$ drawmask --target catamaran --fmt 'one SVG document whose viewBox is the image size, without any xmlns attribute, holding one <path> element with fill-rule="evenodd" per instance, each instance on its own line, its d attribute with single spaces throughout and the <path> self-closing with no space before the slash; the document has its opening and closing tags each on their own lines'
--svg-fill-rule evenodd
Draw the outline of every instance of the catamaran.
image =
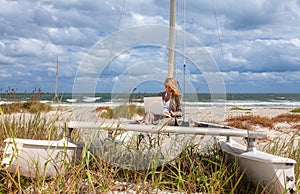
<svg viewBox="0 0 300 194">
<path fill-rule="evenodd" d="M 93 121 L 78 121 L 75 120 L 67 122 L 56 122 L 57 127 L 66 127 L 69 132 L 68 138 L 57 141 L 49 141 L 14 139 L 9 138 L 5 140 L 6 146 L 2 163 L 10 172 L 15 172 L 17 168 L 25 176 L 38 176 L 42 174 L 35 173 L 37 169 L 42 169 L 41 173 L 54 177 L 56 176 L 57 166 L 62 166 L 61 160 L 57 159 L 62 157 L 71 158 L 74 154 L 74 150 L 78 145 L 70 139 L 73 129 L 87 129 L 96 131 L 91 141 L 90 150 L 101 157 L 105 157 L 107 152 L 114 153 L 107 159 L 111 162 L 128 167 L 136 168 L 148 166 L 149 161 L 156 159 L 160 161 L 167 162 L 172 158 L 169 157 L 176 157 L 176 150 L 181 147 L 182 148 L 189 139 L 184 139 L 184 137 L 212 136 L 219 144 L 224 153 L 226 153 L 228 160 L 237 160 L 242 171 L 245 171 L 249 178 L 256 182 L 266 182 L 274 193 L 295 193 L 295 179 L 294 168 L 296 161 L 292 159 L 273 155 L 260 151 L 256 149 L 255 143 L 258 138 L 266 138 L 268 134 L 264 131 L 252 131 L 234 128 L 216 124 L 201 122 L 195 122 L 192 127 L 187 121 L 181 126 L 140 125 L 130 121 L 121 122 Z M 148 149 L 146 155 L 144 150 L 139 148 L 137 153 L 144 160 L 136 161 L 131 152 L 127 153 L 125 149 L 119 151 L 115 148 L 121 148 L 123 144 L 131 141 L 135 138 L 136 142 L 141 143 L 141 137 L 145 137 L 147 134 L 156 135 L 158 140 L 160 135 L 166 137 L 167 145 L 170 145 L 170 137 L 176 137 L 173 139 L 172 150 L 167 149 L 165 144 L 158 141 L 154 142 L 159 146 L 154 145 L 154 149 Z M 175 73 L 174 62 L 175 41 L 176 29 L 175 31 L 176 17 L 176 0 L 170 0 L 169 48 L 168 61 L 168 77 L 173 77 Z M 241 137 L 247 139 L 247 145 L 245 146 L 234 141 L 232 137 Z M 35 164 L 39 163 L 39 166 L 32 167 L 32 162 Z M 126 160 L 132 156 L 132 160 Z M 46 165 L 48 168 L 41 168 Z M 135 136 L 136 132 L 140 135 Z M 136 144 L 137 147 L 141 146 Z M 105 140 L 110 139 L 110 141 Z"/>
</svg>

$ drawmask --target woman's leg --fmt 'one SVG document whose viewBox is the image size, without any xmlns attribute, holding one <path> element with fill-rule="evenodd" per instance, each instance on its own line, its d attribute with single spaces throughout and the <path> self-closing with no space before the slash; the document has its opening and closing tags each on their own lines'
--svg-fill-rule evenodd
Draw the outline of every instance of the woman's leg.
<svg viewBox="0 0 300 194">
<path fill-rule="evenodd" d="M 164 118 L 160 120 L 159 119 L 158 125 L 163 126 L 169 125 L 170 126 L 175 126 L 175 118 L 173 117 L 169 117 L 171 118 Z"/>
</svg>

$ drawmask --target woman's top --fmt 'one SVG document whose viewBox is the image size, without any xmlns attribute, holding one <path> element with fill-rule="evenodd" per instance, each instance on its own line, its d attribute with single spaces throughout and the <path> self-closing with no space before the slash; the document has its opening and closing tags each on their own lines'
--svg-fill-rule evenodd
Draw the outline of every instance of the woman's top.
<svg viewBox="0 0 300 194">
<path fill-rule="evenodd" d="M 178 118 L 182 117 L 182 109 L 181 96 L 175 96 L 171 95 L 169 100 L 168 103 L 169 111 L 172 117 L 176 117 Z M 166 92 L 162 92 L 158 94 L 160 95 L 158 96 L 162 96 L 163 100 L 164 103 L 166 101 L 164 100 L 166 95 Z"/>
<path fill-rule="evenodd" d="M 163 104 L 164 112 L 170 112 L 170 100 L 172 97 L 171 95 L 170 98 L 167 100 L 169 101 L 165 101 L 164 99 L 166 98 L 167 94 L 165 91 L 165 97 L 163 98 Z"/>
</svg>

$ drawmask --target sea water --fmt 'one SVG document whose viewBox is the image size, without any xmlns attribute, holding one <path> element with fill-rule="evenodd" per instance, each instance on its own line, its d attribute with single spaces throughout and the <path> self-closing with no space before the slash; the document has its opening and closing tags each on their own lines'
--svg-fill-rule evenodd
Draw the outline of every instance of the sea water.
<svg viewBox="0 0 300 194">
<path fill-rule="evenodd" d="M 185 94 L 183 98 L 183 103 L 185 107 L 218 107 L 222 106 L 231 107 L 247 107 L 251 108 L 255 107 L 276 108 L 300 108 L 300 94 L 282 93 L 245 93 L 239 94 L 235 93 L 219 94 L 206 94 L 200 93 L 198 94 Z M 61 106 L 116 106 L 129 103 L 139 105 L 143 105 L 143 97 L 148 96 L 155 96 L 155 93 L 150 93 L 144 94 L 140 93 L 122 94 L 101 93 L 91 94 L 73 94 L 71 93 L 59 94 L 57 98 L 53 98 L 56 96 L 52 93 L 42 93 L 39 99 L 42 102 L 48 102 L 54 105 L 58 104 Z M 9 103 L 19 101 L 28 101 L 32 100 L 32 94 L 28 93 L 16 94 L 10 94 L 0 93 L 0 104 Z"/>
</svg>

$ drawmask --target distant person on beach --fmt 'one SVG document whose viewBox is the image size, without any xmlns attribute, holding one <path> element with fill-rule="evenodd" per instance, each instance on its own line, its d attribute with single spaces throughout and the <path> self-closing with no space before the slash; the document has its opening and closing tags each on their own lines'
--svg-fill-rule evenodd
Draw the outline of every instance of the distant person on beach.
<svg viewBox="0 0 300 194">
<path fill-rule="evenodd" d="M 158 94 L 158 96 L 161 96 L 164 110 L 164 114 L 162 115 L 154 115 L 147 111 L 143 119 L 141 120 L 136 121 L 137 123 L 154 124 L 165 125 L 178 126 L 182 124 L 182 95 L 179 91 L 177 85 L 177 81 L 173 78 L 166 78 L 164 83 L 165 87 L 165 91 Z"/>
</svg>

